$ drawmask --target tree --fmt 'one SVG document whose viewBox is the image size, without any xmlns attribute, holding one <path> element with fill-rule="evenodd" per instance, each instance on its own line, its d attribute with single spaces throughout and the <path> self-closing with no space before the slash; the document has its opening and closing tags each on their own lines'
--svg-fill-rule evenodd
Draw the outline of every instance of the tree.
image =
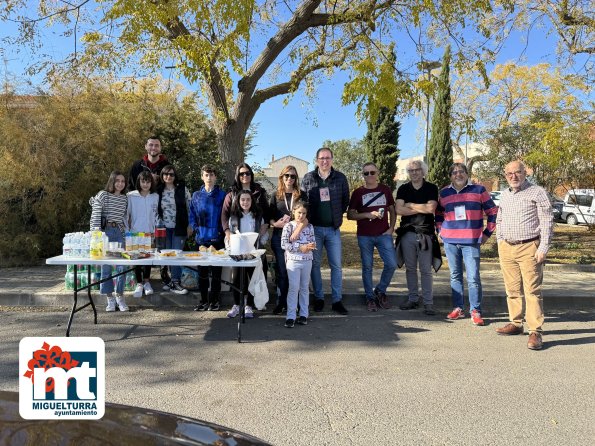
<svg viewBox="0 0 595 446">
<path fill-rule="evenodd" d="M 383 106 L 379 111 L 377 119 L 373 121 L 368 121 L 368 130 L 364 140 L 364 144 L 368 161 L 374 162 L 377 166 L 379 170 L 379 181 L 392 187 L 396 171 L 396 163 L 399 157 L 398 140 L 399 140 L 400 122 L 396 121 L 396 109 L 391 110 Z"/>
<path fill-rule="evenodd" d="M 543 27 L 550 29 L 559 36 L 559 52 L 571 56 L 583 54 L 595 54 L 595 19 L 592 0 L 524 0 L 515 2 L 516 18 L 514 25 L 518 28 L 530 30 L 534 28 Z"/>
<path fill-rule="evenodd" d="M 129 71 L 135 67 L 144 72 L 173 64 L 178 72 L 190 82 L 198 82 L 207 100 L 222 162 L 227 171 L 227 179 L 232 180 L 234 166 L 243 160 L 246 133 L 261 104 L 276 96 L 291 96 L 301 87 L 311 94 L 323 75 L 330 77 L 337 69 L 350 71 L 350 81 L 345 85 L 344 103 L 356 103 L 361 119 L 369 112 L 373 118 L 381 105 L 393 109 L 398 103 L 406 111 L 417 104 L 417 74 L 394 66 L 389 54 L 394 46 L 389 42 L 396 31 L 410 32 L 412 27 L 424 37 L 424 44 L 418 48 L 432 48 L 431 42 L 442 41 L 444 36 L 451 36 L 459 42 L 459 53 L 484 55 L 491 59 L 495 53 L 465 46 L 462 34 L 470 32 L 470 24 L 474 20 L 474 31 L 486 38 L 492 29 L 481 25 L 481 18 L 492 10 L 489 1 L 470 2 L 466 1 L 397 3 L 391 0 L 339 0 L 331 2 L 308 0 L 277 2 L 246 0 L 180 1 L 95 0 L 100 6 L 94 11 L 86 10 L 91 4 L 86 0 L 76 3 L 40 2 L 38 17 L 29 17 L 22 0 L 13 0 L 0 10 L 0 18 L 18 21 L 22 32 L 16 43 L 27 44 L 34 52 L 40 39 L 38 29 L 42 24 L 62 26 L 65 34 L 77 36 L 84 23 L 83 50 L 78 52 L 76 44 L 71 58 L 51 65 L 51 70 L 74 69 L 78 71 Z M 47 67 L 42 62 L 37 68 Z"/>
<path fill-rule="evenodd" d="M 589 176 L 582 167 L 592 165 L 588 160 L 594 157 L 592 149 L 593 143 L 589 138 L 593 112 L 593 103 L 589 101 L 592 86 L 588 85 L 580 75 L 563 73 L 559 68 L 552 68 L 548 63 L 529 66 L 507 63 L 496 66 L 489 75 L 490 85 L 486 90 L 471 76 L 455 81 L 457 94 L 453 107 L 457 138 L 465 132 L 466 117 L 474 117 L 471 134 L 486 142 L 489 149 L 486 154 L 471 157 L 468 161 L 468 168 L 481 164 L 478 173 L 482 176 L 502 178 L 502 167 L 513 158 L 520 158 L 536 169 L 538 181 L 552 191 L 556 184 L 570 184 L 578 178 L 585 179 Z M 589 159 L 589 147 L 592 153 Z M 462 154 L 459 143 L 458 150 Z"/>
<path fill-rule="evenodd" d="M 450 130 L 451 110 L 450 87 L 450 46 L 447 46 L 442 62 L 440 74 L 437 83 L 437 88 L 432 119 L 431 136 L 428 147 L 428 180 L 434 183 L 440 188 L 450 183 L 448 171 L 453 162 L 452 146 Z"/>
<path fill-rule="evenodd" d="M 327 147 L 331 149 L 333 153 L 333 168 L 342 172 L 347 178 L 349 184 L 350 192 L 363 184 L 362 177 L 362 170 L 363 164 L 367 161 L 365 152 L 362 141 L 354 140 L 348 140 L 345 139 L 337 141 L 325 141 L 322 147 Z M 316 164 L 316 159 L 313 163 Z"/>
<path fill-rule="evenodd" d="M 497 177 L 504 183 L 504 167 L 508 162 L 518 159 L 522 160 L 531 168 L 533 180 L 553 193 L 558 187 L 571 188 L 595 188 L 595 139 L 592 134 L 595 126 L 592 116 L 585 113 L 581 115 L 573 114 L 574 119 L 568 120 L 565 116 L 550 110 L 538 109 L 527 120 L 492 130 L 487 141 L 489 149 L 486 155 L 487 163 L 481 163 L 480 174 L 492 178 Z"/>
</svg>

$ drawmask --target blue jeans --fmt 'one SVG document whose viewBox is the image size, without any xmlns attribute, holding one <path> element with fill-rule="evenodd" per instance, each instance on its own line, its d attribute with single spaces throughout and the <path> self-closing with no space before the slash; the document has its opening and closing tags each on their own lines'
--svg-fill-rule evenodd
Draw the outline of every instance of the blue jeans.
<svg viewBox="0 0 595 446">
<path fill-rule="evenodd" d="M 179 236 L 175 235 L 175 228 L 166 228 L 166 249 L 173 249 L 182 250 L 187 237 L 184 236 Z M 182 269 L 180 266 L 170 266 L 171 275 L 172 281 L 179 283 L 181 279 L 181 275 Z"/>
<path fill-rule="evenodd" d="M 324 299 L 320 266 L 321 266 L 322 252 L 323 246 L 326 250 L 328 260 L 331 271 L 331 281 L 332 303 L 340 302 L 342 299 L 342 262 L 341 245 L 340 230 L 332 227 L 327 227 L 315 226 L 314 228 L 316 243 L 316 250 L 313 251 L 313 258 L 311 276 L 315 299 Z"/>
<path fill-rule="evenodd" d="M 281 247 L 281 234 L 274 231 L 271 240 L 271 247 L 276 259 L 275 264 L 275 270 L 276 284 L 280 291 L 279 302 L 277 303 L 285 307 L 287 304 L 288 282 L 288 274 L 285 259 L 285 252 Z"/>
<path fill-rule="evenodd" d="M 451 286 L 453 307 L 464 308 L 463 264 L 464 261 L 467 278 L 468 290 L 470 306 L 470 311 L 474 310 L 481 311 L 482 289 L 480 275 L 480 244 L 466 245 L 445 243 L 444 246 L 450 269 L 450 282 Z"/>
<path fill-rule="evenodd" d="M 397 266 L 396 261 L 396 256 L 391 234 L 385 234 L 377 236 L 357 236 L 362 262 L 362 279 L 367 300 L 371 300 L 375 298 L 373 286 L 373 261 L 374 247 L 376 247 L 384 265 L 380 280 L 376 288 L 379 292 L 386 293 L 386 290 L 392 278 Z"/>
<path fill-rule="evenodd" d="M 110 242 L 119 242 L 123 244 L 124 241 L 122 233 L 119 228 L 110 227 L 106 227 L 104 231 L 106 234 Z M 108 280 L 100 284 L 100 294 L 108 294 L 113 293 L 114 289 L 113 280 Z M 116 278 L 116 292 L 121 295 L 124 291 L 125 281 L 125 275 L 121 275 Z M 112 275 L 112 265 L 102 265 L 101 270 L 101 280 Z M 124 266 L 117 266 L 116 268 L 118 273 L 124 270 Z"/>
</svg>

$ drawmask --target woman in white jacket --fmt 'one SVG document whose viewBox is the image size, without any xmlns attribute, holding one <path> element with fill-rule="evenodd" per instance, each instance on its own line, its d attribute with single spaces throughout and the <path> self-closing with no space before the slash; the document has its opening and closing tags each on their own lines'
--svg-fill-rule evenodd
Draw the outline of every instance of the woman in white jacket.
<svg viewBox="0 0 595 446">
<path fill-rule="evenodd" d="M 136 182 L 136 190 L 128 193 L 128 204 L 126 220 L 127 231 L 133 232 L 154 233 L 157 219 L 157 211 L 159 198 L 158 194 L 154 192 L 155 188 L 154 180 L 152 174 L 147 171 L 143 171 L 138 176 Z M 150 278 L 151 266 L 135 266 L 135 273 L 137 284 L 133 297 L 138 298 L 142 297 L 144 291 L 145 295 L 153 294 L 153 290 L 150 283 Z"/>
</svg>

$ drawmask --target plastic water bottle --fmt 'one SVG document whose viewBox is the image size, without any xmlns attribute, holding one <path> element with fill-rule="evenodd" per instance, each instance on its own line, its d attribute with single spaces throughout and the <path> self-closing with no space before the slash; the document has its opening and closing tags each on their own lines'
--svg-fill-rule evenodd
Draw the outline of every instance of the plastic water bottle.
<svg viewBox="0 0 595 446">
<path fill-rule="evenodd" d="M 128 251 L 132 251 L 133 249 L 133 236 L 131 232 L 127 232 L 125 235 L 125 250 Z"/>
<path fill-rule="evenodd" d="M 70 256 L 69 255 L 70 250 L 69 235 L 69 234 L 65 234 L 65 235 L 63 238 L 63 244 L 62 255 L 66 257 Z"/>
<path fill-rule="evenodd" d="M 80 250 L 81 250 L 80 246 L 81 242 L 80 238 L 80 234 L 81 233 L 77 232 L 72 234 L 71 241 L 71 256 L 76 258 L 80 257 Z"/>
<path fill-rule="evenodd" d="M 90 245 L 90 258 L 94 259 L 98 259 L 103 258 L 103 249 L 104 251 L 103 243 L 104 245 L 103 238 L 104 234 L 100 231 L 94 231 L 91 238 Z"/>
<path fill-rule="evenodd" d="M 103 241 L 102 252 L 102 257 L 106 257 L 109 243 L 109 239 L 106 233 L 102 232 Z"/>
<path fill-rule="evenodd" d="M 89 258 L 91 232 L 85 232 L 83 236 L 83 257 L 85 258 Z"/>
<path fill-rule="evenodd" d="M 68 290 L 73 290 L 74 286 L 74 273 L 72 272 L 67 272 L 65 275 L 65 289 Z"/>
</svg>

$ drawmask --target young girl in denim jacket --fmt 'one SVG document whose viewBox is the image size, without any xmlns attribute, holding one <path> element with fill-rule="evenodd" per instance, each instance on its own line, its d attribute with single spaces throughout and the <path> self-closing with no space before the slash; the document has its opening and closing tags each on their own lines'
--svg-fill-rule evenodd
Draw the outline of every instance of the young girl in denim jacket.
<svg viewBox="0 0 595 446">
<path fill-rule="evenodd" d="M 287 313 L 285 327 L 292 328 L 296 321 L 297 307 L 299 302 L 299 316 L 297 323 L 301 325 L 306 325 L 308 320 L 309 283 L 313 257 L 312 251 L 316 249 L 314 229 L 311 224 L 305 224 L 308 210 L 306 203 L 299 201 L 294 204 L 292 212 L 293 219 L 283 229 L 281 240 L 281 246 L 285 251 L 287 272 L 289 285 L 287 297 Z"/>
</svg>

